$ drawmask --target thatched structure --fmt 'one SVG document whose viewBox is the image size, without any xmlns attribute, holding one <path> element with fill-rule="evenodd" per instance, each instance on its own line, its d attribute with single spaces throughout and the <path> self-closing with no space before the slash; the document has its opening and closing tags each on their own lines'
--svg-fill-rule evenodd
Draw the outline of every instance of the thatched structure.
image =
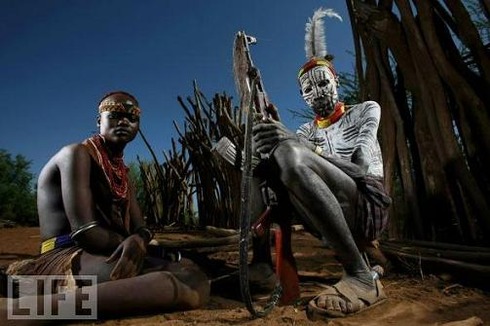
<svg viewBox="0 0 490 326">
<path fill-rule="evenodd" d="M 484 236 L 490 232 L 490 161 L 490 68 L 489 34 L 489 16 L 490 5 L 488 1 L 394 0 L 347 0 L 354 38 L 356 55 L 356 69 L 361 100 L 372 99 L 378 101 L 383 109 L 380 133 L 385 164 L 386 187 L 394 197 L 389 237 L 470 244 L 490 244 L 490 237 Z"/>
<path fill-rule="evenodd" d="M 174 122 L 178 135 L 179 150 L 174 141 L 172 150 L 166 157 L 166 162 L 159 164 L 154 155 L 154 163 L 139 162 L 145 181 L 145 191 L 154 201 L 156 205 L 153 211 L 149 213 L 160 226 L 174 224 L 182 226 L 189 226 L 189 216 L 196 216 L 197 226 L 213 226 L 227 228 L 237 228 L 240 198 L 240 185 L 241 175 L 239 170 L 227 163 L 218 155 L 212 151 L 213 145 L 224 135 L 241 148 L 243 143 L 242 119 L 240 110 L 232 105 L 231 97 L 224 94 L 216 94 L 210 103 L 200 91 L 194 82 L 194 92 L 193 97 L 187 97 L 186 101 L 178 96 L 178 101 L 185 113 L 185 119 L 183 127 Z"/>
</svg>

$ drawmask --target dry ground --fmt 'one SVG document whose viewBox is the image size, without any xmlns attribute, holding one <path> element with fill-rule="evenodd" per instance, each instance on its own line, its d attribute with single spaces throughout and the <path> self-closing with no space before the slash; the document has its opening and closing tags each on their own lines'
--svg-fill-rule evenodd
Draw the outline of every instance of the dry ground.
<svg viewBox="0 0 490 326">
<path fill-rule="evenodd" d="M 100 321 L 94 324 L 106 326 L 125 325 L 269 325 L 339 325 L 346 326 L 369 325 L 444 325 L 449 326 L 490 325 L 490 293 L 481 290 L 442 280 L 440 276 L 424 275 L 424 280 L 420 277 L 391 273 L 383 278 L 383 282 L 389 301 L 364 313 L 347 318 L 332 320 L 328 322 L 309 322 L 303 311 L 292 306 L 277 307 L 264 319 L 251 319 L 249 313 L 240 301 L 237 287 L 224 286 L 213 286 L 211 301 L 204 308 L 192 311 L 161 314 L 157 315 L 106 321 Z M 326 279 L 329 283 L 340 276 L 340 268 L 332 257 L 332 253 L 321 247 L 321 243 L 305 232 L 296 232 L 293 236 L 293 245 L 300 275 L 302 295 L 307 296 L 319 290 L 316 281 Z M 19 227 L 0 229 L 0 266 L 4 266 L 14 260 L 36 255 L 39 247 L 39 228 L 25 228 Z M 225 251 L 207 256 L 214 265 L 226 268 L 236 268 L 237 252 Z M 212 277 L 216 277 L 219 269 L 214 269 Z M 184 233 L 182 238 L 189 238 Z M 234 291 L 225 291 L 226 288 Z"/>
</svg>

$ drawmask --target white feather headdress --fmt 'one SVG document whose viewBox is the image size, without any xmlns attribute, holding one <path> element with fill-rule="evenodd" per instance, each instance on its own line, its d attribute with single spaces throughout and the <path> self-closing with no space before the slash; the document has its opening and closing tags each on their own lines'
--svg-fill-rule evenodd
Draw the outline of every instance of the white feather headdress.
<svg viewBox="0 0 490 326">
<path fill-rule="evenodd" d="M 316 10 L 311 18 L 309 18 L 305 28 L 305 48 L 306 56 L 307 60 L 314 58 L 324 58 L 328 54 L 327 50 L 327 46 L 325 37 L 324 22 L 323 18 L 326 16 L 336 18 L 342 21 L 342 17 L 332 9 L 326 9 L 320 8 Z"/>
</svg>

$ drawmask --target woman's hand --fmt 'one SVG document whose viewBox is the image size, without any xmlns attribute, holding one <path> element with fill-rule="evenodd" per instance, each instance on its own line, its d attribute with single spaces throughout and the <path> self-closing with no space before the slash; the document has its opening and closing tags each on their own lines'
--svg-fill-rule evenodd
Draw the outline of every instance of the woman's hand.
<svg viewBox="0 0 490 326">
<path fill-rule="evenodd" d="M 139 234 L 133 234 L 120 243 L 116 249 L 106 261 L 108 263 L 116 263 L 110 275 L 111 280 L 115 280 L 120 279 L 133 277 L 137 275 L 141 272 L 146 255 L 146 248 L 144 239 Z"/>
</svg>

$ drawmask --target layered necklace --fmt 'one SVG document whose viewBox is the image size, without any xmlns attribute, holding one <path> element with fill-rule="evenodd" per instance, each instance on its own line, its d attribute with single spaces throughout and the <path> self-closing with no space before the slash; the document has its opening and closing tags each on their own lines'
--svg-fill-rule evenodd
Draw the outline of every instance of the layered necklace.
<svg viewBox="0 0 490 326">
<path fill-rule="evenodd" d="M 96 153 L 98 162 L 101 167 L 108 182 L 114 197 L 117 200 L 126 199 L 128 194 L 128 169 L 124 163 L 122 155 L 112 157 L 109 157 L 109 151 L 102 136 L 98 135 L 95 135 L 88 139 L 88 141 L 93 147 Z"/>
</svg>

